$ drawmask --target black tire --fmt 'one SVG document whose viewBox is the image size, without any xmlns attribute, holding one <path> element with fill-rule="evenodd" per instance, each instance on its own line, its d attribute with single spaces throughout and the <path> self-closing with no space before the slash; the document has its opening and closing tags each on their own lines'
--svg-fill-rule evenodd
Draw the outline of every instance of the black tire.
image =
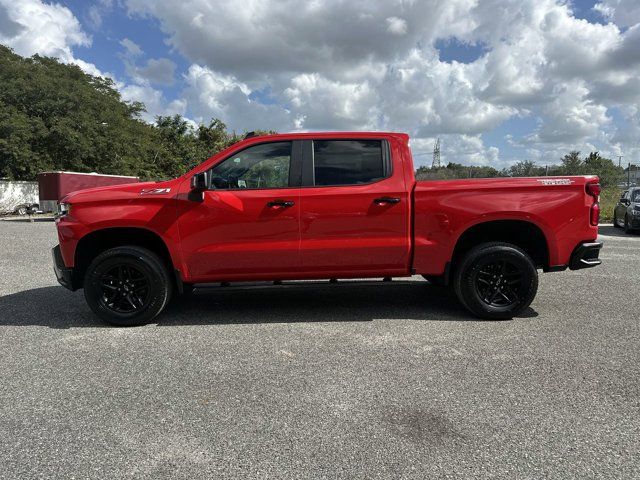
<svg viewBox="0 0 640 480">
<path fill-rule="evenodd" d="M 479 318 L 496 320 L 509 319 L 521 312 L 531 304 L 537 292 L 538 284 L 538 274 L 534 263 L 527 253 L 516 246 L 511 244 L 498 242 L 483 243 L 467 252 L 455 269 L 454 278 L 454 289 L 459 300 L 468 310 Z"/>
<path fill-rule="evenodd" d="M 624 232 L 627 234 L 633 234 L 634 232 L 629 223 L 628 217 L 629 216 L 625 215 L 624 224 Z"/>
<path fill-rule="evenodd" d="M 613 217 L 613 227 L 616 228 L 621 228 L 619 224 L 618 226 L 616 215 L 615 212 L 615 208 L 614 210 Z"/>
<path fill-rule="evenodd" d="M 171 296 L 172 283 L 166 268 L 160 258 L 153 252 L 144 248 L 133 246 L 112 248 L 102 253 L 92 261 L 86 272 L 84 280 L 84 295 L 89 306 L 95 314 L 108 323 L 119 326 L 135 326 L 147 324 L 163 310 Z"/>
</svg>

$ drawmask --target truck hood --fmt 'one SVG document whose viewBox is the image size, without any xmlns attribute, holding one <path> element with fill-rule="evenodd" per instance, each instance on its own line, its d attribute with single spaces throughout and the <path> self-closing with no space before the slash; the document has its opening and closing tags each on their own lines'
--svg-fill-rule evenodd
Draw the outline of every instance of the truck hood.
<svg viewBox="0 0 640 480">
<path fill-rule="evenodd" d="M 142 196 L 170 196 L 175 188 L 175 180 L 159 182 L 142 182 L 90 188 L 71 192 L 62 199 L 60 203 L 69 203 L 74 204 L 88 202 L 98 202 L 120 200 L 128 200 L 138 198 Z"/>
</svg>

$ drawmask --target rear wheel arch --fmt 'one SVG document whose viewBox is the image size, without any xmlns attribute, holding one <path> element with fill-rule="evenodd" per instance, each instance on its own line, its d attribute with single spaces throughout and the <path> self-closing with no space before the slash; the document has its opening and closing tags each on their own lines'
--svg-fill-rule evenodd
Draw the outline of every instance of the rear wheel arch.
<svg viewBox="0 0 640 480">
<path fill-rule="evenodd" d="M 459 264 L 464 255 L 479 244 L 493 242 L 501 242 L 511 244 L 521 249 L 530 256 L 537 268 L 547 270 L 550 265 L 550 254 L 549 241 L 541 228 L 533 222 L 525 220 L 494 220 L 476 224 L 470 227 L 459 236 L 453 251 L 451 262 L 453 269 Z"/>
<path fill-rule="evenodd" d="M 168 246 L 161 236 L 149 229 L 138 227 L 112 227 L 93 231 L 81 238 L 76 247 L 74 255 L 74 275 L 73 282 L 75 288 L 82 288 L 87 268 L 96 257 L 107 250 L 118 247 L 131 246 L 144 248 L 156 254 L 161 260 L 172 278 L 173 277 L 174 265 Z"/>
</svg>

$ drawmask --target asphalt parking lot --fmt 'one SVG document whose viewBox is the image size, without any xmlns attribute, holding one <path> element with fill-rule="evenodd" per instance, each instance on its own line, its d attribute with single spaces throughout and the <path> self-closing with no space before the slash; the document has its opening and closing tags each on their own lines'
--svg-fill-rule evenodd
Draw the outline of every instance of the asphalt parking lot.
<svg viewBox="0 0 640 480">
<path fill-rule="evenodd" d="M 80 292 L 72 293 L 56 285 L 49 250 L 57 242 L 53 222 L 0 222 L 0 426 L 0 478 L 354 478 L 640 478 L 640 235 L 627 236 L 609 226 L 602 227 L 604 264 L 596 269 L 542 275 L 538 296 L 524 316 L 510 321 L 492 322 L 472 320 L 447 291 L 416 278 L 391 283 L 199 289 L 189 301 L 171 306 L 154 324 L 139 328 L 119 329 L 103 325 L 91 314 Z"/>
</svg>

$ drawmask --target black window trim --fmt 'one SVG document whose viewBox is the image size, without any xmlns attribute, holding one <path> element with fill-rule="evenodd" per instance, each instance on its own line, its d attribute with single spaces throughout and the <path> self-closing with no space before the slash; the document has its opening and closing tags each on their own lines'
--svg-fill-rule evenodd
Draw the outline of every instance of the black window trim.
<svg viewBox="0 0 640 480">
<path fill-rule="evenodd" d="M 388 179 L 393 175 L 393 163 L 391 160 L 390 146 L 388 140 L 384 138 L 326 138 L 305 139 L 302 149 L 302 163 L 301 188 L 347 187 L 364 186 L 375 184 Z M 369 141 L 371 140 L 381 142 L 383 162 L 383 177 L 366 183 L 327 185 L 315 185 L 315 170 L 313 141 Z"/>
<path fill-rule="evenodd" d="M 207 169 L 207 172 L 211 172 L 215 168 L 236 155 L 249 149 L 261 145 L 279 143 L 291 143 L 291 150 L 288 185 L 284 187 L 250 188 L 218 188 L 212 187 L 211 181 L 213 176 L 209 173 L 208 190 L 213 191 L 248 191 L 271 190 L 276 190 L 300 188 L 302 180 L 302 154 L 303 140 L 291 140 L 275 139 L 273 140 L 254 143 L 240 150 L 234 152 Z"/>
</svg>

